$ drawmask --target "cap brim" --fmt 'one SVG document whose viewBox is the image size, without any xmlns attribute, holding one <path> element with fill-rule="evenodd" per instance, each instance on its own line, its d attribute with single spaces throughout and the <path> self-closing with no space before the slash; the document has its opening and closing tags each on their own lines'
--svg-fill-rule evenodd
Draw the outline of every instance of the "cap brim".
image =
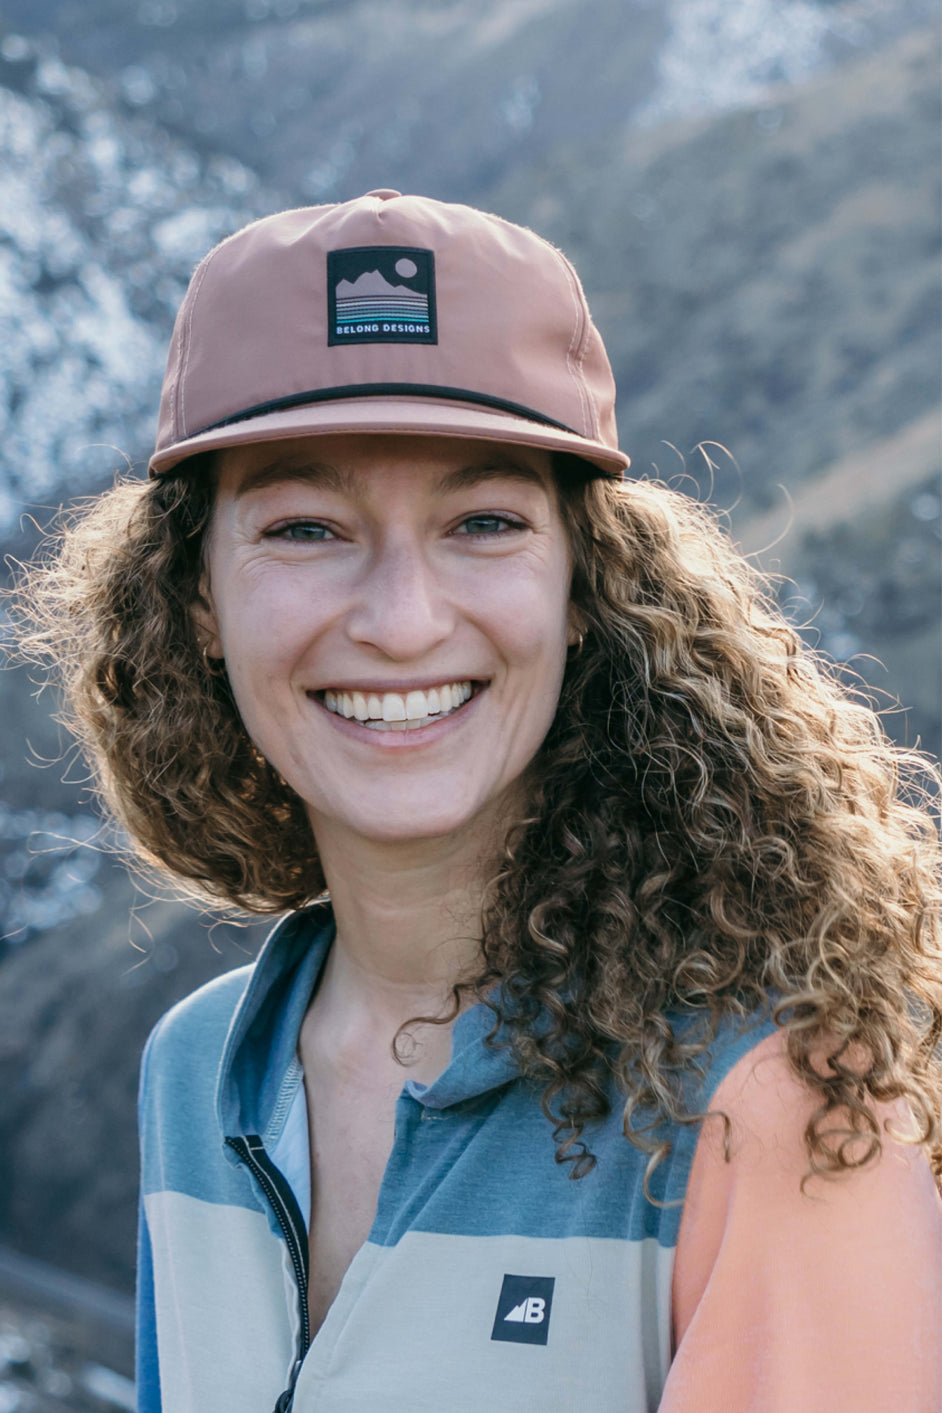
<svg viewBox="0 0 942 1413">
<path fill-rule="evenodd" d="M 151 476 L 164 475 L 190 457 L 210 450 L 302 436 L 344 433 L 378 433 L 462 437 L 538 447 L 577 455 L 611 476 L 620 477 L 630 464 L 629 457 L 617 449 L 568 431 L 509 414 L 442 399 L 384 398 L 371 397 L 346 399 L 303 405 L 215 427 L 156 451 L 149 462 Z"/>
</svg>

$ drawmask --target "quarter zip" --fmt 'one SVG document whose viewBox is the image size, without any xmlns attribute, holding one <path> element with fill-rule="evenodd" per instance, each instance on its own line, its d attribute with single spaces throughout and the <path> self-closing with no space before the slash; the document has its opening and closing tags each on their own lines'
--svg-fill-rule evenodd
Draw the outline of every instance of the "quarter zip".
<svg viewBox="0 0 942 1413">
<path fill-rule="evenodd" d="M 309 1264 L 307 1234 L 304 1220 L 290 1185 L 268 1155 L 258 1134 L 241 1137 L 226 1137 L 225 1142 L 251 1171 L 275 1215 L 289 1251 L 298 1289 L 300 1322 L 299 1348 L 288 1387 L 280 1396 L 273 1413 L 288 1413 L 292 1406 L 294 1390 L 300 1368 L 311 1342 L 308 1296 Z"/>
</svg>

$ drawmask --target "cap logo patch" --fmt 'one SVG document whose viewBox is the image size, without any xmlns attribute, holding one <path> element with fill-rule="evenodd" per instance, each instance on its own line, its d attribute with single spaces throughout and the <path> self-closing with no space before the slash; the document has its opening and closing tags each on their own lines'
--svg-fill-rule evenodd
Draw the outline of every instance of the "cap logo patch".
<svg viewBox="0 0 942 1413">
<path fill-rule="evenodd" d="M 372 343 L 437 343 L 434 255 L 431 250 L 393 246 L 374 246 L 336 250 L 327 252 L 328 345 Z"/>
</svg>

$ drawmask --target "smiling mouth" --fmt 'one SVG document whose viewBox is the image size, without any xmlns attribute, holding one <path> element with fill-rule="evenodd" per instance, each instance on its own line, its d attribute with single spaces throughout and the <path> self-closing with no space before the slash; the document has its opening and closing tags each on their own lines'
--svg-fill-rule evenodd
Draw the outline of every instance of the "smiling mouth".
<svg viewBox="0 0 942 1413">
<path fill-rule="evenodd" d="M 404 693 L 389 692 L 373 693 L 328 689 L 312 693 L 330 713 L 355 721 L 369 729 L 377 731 L 406 731 L 419 729 L 454 714 L 488 684 L 482 682 L 465 679 L 422 690 L 415 689 Z"/>
</svg>

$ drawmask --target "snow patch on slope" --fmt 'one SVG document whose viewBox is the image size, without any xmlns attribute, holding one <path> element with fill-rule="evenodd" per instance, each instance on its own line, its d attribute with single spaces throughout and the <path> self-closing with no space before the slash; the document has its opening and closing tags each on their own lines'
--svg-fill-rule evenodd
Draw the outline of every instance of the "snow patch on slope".
<svg viewBox="0 0 942 1413">
<path fill-rule="evenodd" d="M 894 29 L 931 19 L 935 9 L 923 0 L 860 0 L 856 3 L 823 4 L 818 0 L 667 0 L 671 30 L 658 58 L 659 81 L 651 99 L 636 112 L 635 121 L 646 128 L 680 116 L 745 107 L 762 101 L 771 86 L 797 83 L 831 67 L 842 50 L 867 48 L 889 27 Z"/>
<path fill-rule="evenodd" d="M 209 247 L 266 208 L 253 174 L 232 159 L 201 159 L 170 137 L 107 108 L 109 93 L 80 72 L 42 62 L 36 65 L 31 93 L 0 87 L 0 533 L 9 531 L 26 506 L 82 493 L 90 483 L 149 452 L 170 326 L 194 264 Z"/>
</svg>

